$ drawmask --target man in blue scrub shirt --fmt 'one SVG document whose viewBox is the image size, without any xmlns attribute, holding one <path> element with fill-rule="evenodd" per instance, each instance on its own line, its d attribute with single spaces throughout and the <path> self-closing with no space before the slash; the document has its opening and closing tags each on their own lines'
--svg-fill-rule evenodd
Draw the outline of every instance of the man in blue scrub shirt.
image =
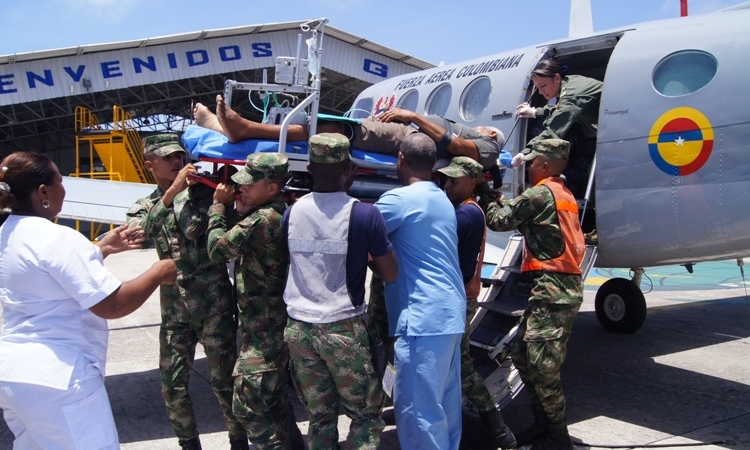
<svg viewBox="0 0 750 450">
<path fill-rule="evenodd" d="M 382 195 L 376 204 L 384 217 L 389 238 L 399 261 L 399 272 L 396 281 L 385 284 L 386 302 L 389 321 L 389 334 L 396 338 L 394 347 L 396 375 L 394 390 L 394 407 L 400 446 L 406 449 L 437 449 L 450 450 L 459 448 L 461 429 L 460 343 L 466 320 L 466 298 L 458 261 L 456 219 L 454 207 L 442 191 L 431 180 L 431 173 L 436 160 L 436 144 L 425 134 L 415 133 L 403 139 L 398 157 L 397 172 L 404 187 L 391 190 Z"/>
</svg>

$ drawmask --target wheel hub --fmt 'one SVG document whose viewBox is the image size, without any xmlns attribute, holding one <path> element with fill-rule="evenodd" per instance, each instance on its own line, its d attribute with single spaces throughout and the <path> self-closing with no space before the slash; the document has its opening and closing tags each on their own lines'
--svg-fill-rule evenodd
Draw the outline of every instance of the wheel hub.
<svg viewBox="0 0 750 450">
<path fill-rule="evenodd" d="M 614 294 L 607 296 L 604 302 L 604 306 L 603 310 L 607 318 L 615 322 L 622 320 L 624 318 L 626 309 L 624 300 L 621 296 Z"/>
</svg>

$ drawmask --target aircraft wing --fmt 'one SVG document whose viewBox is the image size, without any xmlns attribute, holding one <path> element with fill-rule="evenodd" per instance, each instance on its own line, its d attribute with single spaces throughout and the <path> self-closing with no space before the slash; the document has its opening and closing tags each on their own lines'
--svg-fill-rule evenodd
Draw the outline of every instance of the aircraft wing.
<svg viewBox="0 0 750 450">
<path fill-rule="evenodd" d="M 127 210 L 140 198 L 148 196 L 156 189 L 157 185 L 127 182 L 121 182 L 72 177 L 63 177 L 66 194 L 62 209 L 58 217 L 65 219 L 82 220 L 119 225 L 124 224 Z"/>
</svg>

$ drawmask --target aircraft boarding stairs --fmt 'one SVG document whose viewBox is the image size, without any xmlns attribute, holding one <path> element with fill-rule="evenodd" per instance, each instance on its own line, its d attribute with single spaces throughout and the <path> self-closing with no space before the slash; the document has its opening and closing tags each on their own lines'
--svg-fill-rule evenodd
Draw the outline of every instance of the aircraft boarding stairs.
<svg viewBox="0 0 750 450">
<path fill-rule="evenodd" d="M 98 179 L 103 180 L 155 184 L 154 176 L 145 168 L 142 143 L 140 136 L 129 113 L 114 104 L 112 124 L 101 125 L 99 119 L 89 108 L 77 106 L 75 110 L 75 124 L 76 160 L 75 171 L 68 175 L 72 177 Z M 115 226 L 108 222 L 96 222 L 73 219 L 75 229 L 83 233 L 87 232 L 91 241 L 96 240 L 103 232 L 104 227 L 110 230 Z"/>
<path fill-rule="evenodd" d="M 524 242 L 523 235 L 516 234 L 509 239 L 503 256 L 488 279 L 483 279 L 483 284 L 487 286 L 479 300 L 479 307 L 475 316 L 470 319 L 470 353 L 475 368 L 482 377 L 497 408 L 502 409 L 521 391 L 523 384 L 509 357 L 509 351 L 517 333 L 519 321 L 524 312 L 532 285 L 531 279 L 520 271 Z M 584 281 L 594 264 L 597 254 L 597 246 L 587 244 L 585 254 L 581 265 Z M 464 412 L 475 416 L 479 416 L 473 407 L 465 402 Z"/>
<path fill-rule="evenodd" d="M 76 170 L 69 176 L 78 177 L 155 184 L 155 180 L 150 172 L 145 169 L 142 144 L 140 136 L 132 123 L 132 119 L 128 113 L 116 104 L 113 108 L 113 120 L 111 126 L 102 127 L 98 119 L 90 109 L 80 106 L 76 107 L 75 112 L 76 160 Z M 101 163 L 102 170 L 98 170 L 97 162 Z M 87 162 L 81 167 L 81 161 Z M 88 155 L 84 156 L 86 148 Z"/>
</svg>

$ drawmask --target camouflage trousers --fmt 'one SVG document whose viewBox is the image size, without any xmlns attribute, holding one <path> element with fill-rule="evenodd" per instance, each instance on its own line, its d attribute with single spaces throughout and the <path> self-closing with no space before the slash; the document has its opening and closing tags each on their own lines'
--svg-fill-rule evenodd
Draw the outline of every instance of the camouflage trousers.
<svg viewBox="0 0 750 450">
<path fill-rule="evenodd" d="M 469 352 L 470 348 L 470 330 L 471 320 L 474 316 L 478 308 L 478 302 L 477 298 L 467 299 L 467 319 L 466 328 L 462 338 L 460 346 L 461 354 L 461 385 L 462 395 L 464 399 L 472 404 L 481 413 L 489 412 L 495 409 L 495 405 L 486 386 L 483 378 L 476 371 Z"/>
<path fill-rule="evenodd" d="M 231 295 L 227 301 L 190 299 L 173 294 L 167 290 L 162 290 L 161 297 L 160 356 L 159 365 L 163 396 L 168 414 L 176 436 L 180 439 L 189 439 L 198 435 L 193 406 L 188 390 L 190 371 L 194 361 L 197 342 L 202 342 L 205 351 L 211 388 L 218 399 L 223 412 L 223 416 L 231 438 L 246 436 L 245 430 L 232 413 L 233 373 L 237 353 L 236 340 L 236 324 L 233 317 Z"/>
<path fill-rule="evenodd" d="M 380 435 L 385 426 L 380 414 L 385 400 L 380 378 L 373 366 L 368 333 L 361 318 L 358 316 L 332 323 L 314 324 L 288 319 L 283 339 L 288 343 L 291 357 L 294 385 L 307 410 L 309 418 L 308 445 L 310 450 L 332 450 L 337 448 L 339 409 L 352 420 L 344 449 L 376 449 L 380 441 Z"/>
<path fill-rule="evenodd" d="M 393 362 L 393 347 L 395 342 L 395 338 L 389 335 L 388 320 L 387 310 L 385 300 L 385 288 L 383 280 L 373 273 L 371 276 L 370 289 L 367 308 L 368 326 L 371 330 L 375 330 L 384 341 L 389 361 Z"/>
<path fill-rule="evenodd" d="M 553 304 L 531 298 L 529 302 L 520 323 L 516 339 L 511 350 L 511 359 L 518 371 L 533 404 L 541 405 L 551 423 L 562 423 L 565 419 L 565 402 L 560 377 L 560 370 L 566 356 L 567 344 L 575 317 L 582 303 Z"/>
<path fill-rule="evenodd" d="M 274 449 L 291 449 L 291 441 L 288 417 L 291 406 L 287 401 L 286 390 L 288 376 L 285 363 L 277 369 L 236 376 L 235 381 L 233 404 L 233 410 L 236 417 L 245 428 L 249 439 L 258 450 Z"/>
</svg>

